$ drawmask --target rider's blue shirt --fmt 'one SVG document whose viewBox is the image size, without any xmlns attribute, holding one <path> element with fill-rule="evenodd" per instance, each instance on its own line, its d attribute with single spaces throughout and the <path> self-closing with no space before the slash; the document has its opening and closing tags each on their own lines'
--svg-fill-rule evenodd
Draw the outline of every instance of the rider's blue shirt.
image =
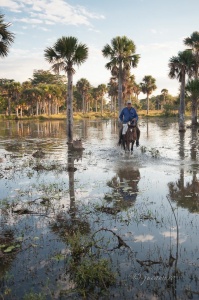
<svg viewBox="0 0 199 300">
<path fill-rule="evenodd" d="M 123 108 L 119 116 L 119 119 L 122 121 L 120 122 L 127 123 L 130 121 L 131 123 L 132 119 L 136 118 L 137 122 L 138 120 L 138 116 L 136 111 L 132 106 L 129 110 L 127 107 Z"/>
</svg>

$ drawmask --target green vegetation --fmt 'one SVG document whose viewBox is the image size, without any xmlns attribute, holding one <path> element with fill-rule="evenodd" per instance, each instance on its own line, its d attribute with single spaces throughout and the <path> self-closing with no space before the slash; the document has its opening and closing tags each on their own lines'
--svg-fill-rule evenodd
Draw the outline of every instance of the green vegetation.
<svg viewBox="0 0 199 300">
<path fill-rule="evenodd" d="M 4 15 L 2 14 L 0 14 L 0 38 L 1 36 L 0 43 L 0 57 L 6 57 L 8 54 L 10 45 L 14 42 L 14 34 L 9 31 L 8 28 L 11 24 L 12 23 L 5 23 L 4 19 Z"/>
<path fill-rule="evenodd" d="M 183 41 L 185 46 L 190 48 L 182 51 L 168 59 L 169 72 L 168 76 L 172 79 L 178 79 L 180 86 L 180 94 L 174 97 L 170 95 L 168 89 L 163 88 L 160 95 L 154 96 L 152 94 L 157 88 L 156 83 L 156 79 L 149 75 L 145 75 L 141 83 L 136 82 L 134 74 L 131 73 L 132 68 L 136 68 L 141 58 L 136 52 L 136 45 L 132 40 L 125 36 L 117 36 L 112 39 L 110 44 L 106 44 L 102 50 L 102 55 L 110 61 L 104 66 L 111 71 L 111 76 L 108 84 L 100 84 L 96 87 L 93 87 L 86 78 L 82 78 L 73 86 L 73 75 L 75 72 L 75 67 L 84 63 L 88 57 L 88 47 L 84 44 L 78 42 L 77 38 L 71 36 L 59 38 L 53 47 L 47 47 L 44 51 L 44 57 L 52 66 L 52 72 L 44 70 L 34 70 L 33 74 L 33 78 L 22 83 L 16 82 L 12 79 L 0 78 L 0 114 L 5 114 L 10 119 L 15 112 L 15 118 L 22 118 L 25 116 L 40 116 L 40 119 L 51 118 L 62 118 L 61 113 L 67 113 L 67 136 L 71 143 L 73 140 L 73 115 L 77 120 L 81 116 L 75 113 L 82 113 L 84 118 L 89 118 L 91 112 L 100 113 L 102 118 L 108 114 L 116 116 L 125 104 L 127 99 L 131 99 L 134 105 L 137 110 L 145 110 L 150 117 L 149 110 L 157 110 L 157 115 L 162 115 L 166 116 L 175 115 L 177 110 L 179 115 L 179 131 L 185 131 L 185 126 L 184 119 L 186 111 L 191 111 L 191 115 L 192 125 L 198 125 L 197 118 L 197 111 L 199 95 L 198 83 L 199 57 L 199 32 L 195 31 Z M 14 34 L 8 31 L 9 24 L 4 23 L 4 15 L 0 14 L 0 34 L 2 38 L 0 42 L 0 56 L 7 56 L 9 47 L 14 42 Z M 137 99 L 141 92 L 146 95 L 146 99 Z M 59 74 L 60 70 L 66 72 L 67 77 Z M 108 94 L 109 99 L 104 97 Z"/>
</svg>

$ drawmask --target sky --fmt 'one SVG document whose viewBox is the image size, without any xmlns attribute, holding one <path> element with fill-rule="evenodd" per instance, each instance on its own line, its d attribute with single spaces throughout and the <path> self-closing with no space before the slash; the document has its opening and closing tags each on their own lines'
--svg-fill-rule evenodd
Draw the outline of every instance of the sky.
<svg viewBox="0 0 199 300">
<path fill-rule="evenodd" d="M 111 76 L 110 71 L 105 68 L 108 59 L 103 57 L 102 50 L 106 44 L 111 44 L 111 40 L 117 36 L 125 36 L 133 41 L 136 47 L 136 54 L 141 55 L 137 68 L 132 68 L 131 73 L 135 75 L 135 81 L 138 83 L 142 82 L 144 76 L 151 75 L 156 79 L 157 88 L 152 95 L 159 95 L 162 89 L 168 89 L 170 95 L 177 96 L 179 92 L 179 81 L 168 77 L 169 69 L 168 64 L 171 57 L 186 49 L 183 40 L 195 31 L 199 31 L 199 0 L 99 0 L 0 0 L 0 13 L 4 15 L 5 23 L 12 22 L 9 30 L 15 34 L 15 39 L 6 58 L 0 58 L 0 78 L 13 79 L 21 83 L 33 77 L 33 70 L 50 70 L 51 66 L 44 58 L 44 50 L 48 47 L 52 47 L 57 40 L 63 36 L 72 36 L 77 38 L 79 43 L 86 44 L 89 50 L 89 55 L 87 61 L 77 68 L 74 77 L 74 85 L 80 78 L 85 78 L 95 87 L 102 83 L 107 84 Z"/>
</svg>

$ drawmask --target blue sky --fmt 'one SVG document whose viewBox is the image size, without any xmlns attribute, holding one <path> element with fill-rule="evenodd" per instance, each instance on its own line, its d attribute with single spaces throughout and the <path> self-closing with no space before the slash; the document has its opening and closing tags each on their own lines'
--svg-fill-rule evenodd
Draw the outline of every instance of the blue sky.
<svg viewBox="0 0 199 300">
<path fill-rule="evenodd" d="M 166 88 L 174 96 L 178 94 L 179 86 L 178 81 L 169 79 L 168 74 L 168 62 L 170 58 L 186 48 L 183 43 L 183 39 L 190 36 L 195 31 L 199 31 L 199 20 L 198 16 L 199 6 L 199 0 L 99 0 L 11 0 L 0 0 L 0 13 L 5 14 L 5 21 L 13 23 L 9 30 L 15 33 L 15 39 L 14 43 L 10 49 L 9 55 L 5 58 L 0 58 L 0 78 L 7 78 L 22 82 L 32 78 L 33 70 L 38 69 L 48 70 L 51 66 L 44 60 L 44 51 L 46 47 L 53 46 L 57 39 L 63 36 L 73 36 L 79 39 L 78 41 L 87 45 L 89 49 L 89 56 L 87 61 L 83 65 L 76 69 L 76 73 L 74 76 L 74 84 L 82 77 L 87 78 L 92 85 L 96 86 L 102 83 L 108 84 L 110 73 L 104 66 L 109 61 L 103 57 L 101 51 L 106 44 L 111 42 L 111 38 L 124 35 L 133 40 L 136 46 L 136 51 L 141 57 L 137 68 L 132 70 L 137 83 L 140 83 L 145 75 L 152 75 L 156 80 L 157 89 L 153 94 L 155 95 L 160 94 L 162 89 Z"/>
</svg>

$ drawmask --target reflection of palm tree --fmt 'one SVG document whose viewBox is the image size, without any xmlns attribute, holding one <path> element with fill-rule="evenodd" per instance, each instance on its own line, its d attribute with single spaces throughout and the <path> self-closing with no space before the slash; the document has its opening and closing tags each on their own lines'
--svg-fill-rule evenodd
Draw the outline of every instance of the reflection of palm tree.
<svg viewBox="0 0 199 300">
<path fill-rule="evenodd" d="M 140 179 L 140 173 L 138 169 L 133 169 L 130 165 L 129 167 L 128 165 L 123 168 L 119 168 L 116 175 L 106 184 L 110 187 L 113 188 L 112 194 L 110 198 L 106 194 L 105 198 L 108 200 L 114 201 L 114 198 L 117 198 L 117 200 L 121 200 L 114 203 L 113 202 L 114 206 L 125 208 L 131 206 L 135 203 L 139 189 L 138 188 L 138 183 Z"/>
<path fill-rule="evenodd" d="M 68 213 L 61 212 L 56 216 L 56 220 L 51 224 L 51 229 L 62 237 L 64 241 L 69 236 L 73 236 L 76 232 L 80 232 L 82 234 L 86 234 L 90 232 L 90 228 L 88 222 L 82 219 L 78 219 L 76 215 L 77 209 L 75 203 L 75 199 L 74 178 L 74 171 L 75 173 L 76 169 L 74 166 L 74 161 L 80 159 L 82 155 L 83 150 L 74 151 L 73 147 L 69 145 L 68 154 L 68 164 L 69 186 L 70 206 L 68 212 Z"/>
<path fill-rule="evenodd" d="M 75 198 L 74 181 L 74 173 L 76 169 L 75 170 L 74 163 L 74 157 L 72 151 L 68 151 L 68 167 L 69 185 L 70 203 L 70 208 L 69 210 L 71 217 L 75 216 L 76 209 L 75 206 Z"/>
<path fill-rule="evenodd" d="M 199 182 L 196 175 L 196 173 L 194 170 L 193 175 L 192 181 L 191 183 L 189 182 L 185 184 L 184 175 L 184 168 L 181 168 L 180 173 L 180 179 L 175 182 L 171 182 L 168 184 L 169 188 L 169 195 L 170 199 L 176 202 L 180 206 L 186 208 L 191 212 L 198 212 L 199 210 L 199 196 L 198 198 L 199 190 Z M 179 150 L 180 158 L 184 160 L 184 134 L 180 132 L 180 146 Z M 191 150 L 192 159 L 196 160 L 196 153 L 194 153 L 194 148 Z M 194 131 L 191 133 L 193 134 L 192 138 L 195 139 L 194 136 Z M 192 143 L 192 147 L 194 147 L 193 144 Z"/>
</svg>

